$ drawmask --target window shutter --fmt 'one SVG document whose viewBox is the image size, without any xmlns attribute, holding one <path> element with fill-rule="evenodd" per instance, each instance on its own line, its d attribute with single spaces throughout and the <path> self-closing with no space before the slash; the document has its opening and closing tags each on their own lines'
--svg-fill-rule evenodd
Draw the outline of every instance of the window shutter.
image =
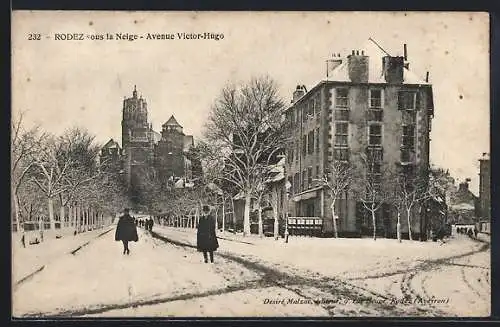
<svg viewBox="0 0 500 327">
<path fill-rule="evenodd" d="M 420 109 L 421 95 L 421 93 L 420 92 L 416 92 L 415 97 L 415 109 L 418 110 Z"/>
</svg>

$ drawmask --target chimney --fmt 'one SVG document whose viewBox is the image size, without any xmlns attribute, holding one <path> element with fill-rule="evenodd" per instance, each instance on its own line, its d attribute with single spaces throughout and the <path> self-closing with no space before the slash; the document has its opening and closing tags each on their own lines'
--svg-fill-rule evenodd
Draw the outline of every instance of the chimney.
<svg viewBox="0 0 500 327">
<path fill-rule="evenodd" d="M 386 82 L 390 84 L 402 84 L 403 82 L 404 57 L 398 56 L 394 57 L 390 56 L 385 56 L 382 58 L 383 62 L 383 71 Z"/>
<path fill-rule="evenodd" d="M 469 181 L 471 180 L 467 179 L 465 181 L 459 184 L 459 192 L 467 192 L 469 189 Z"/>
<path fill-rule="evenodd" d="M 425 81 L 428 82 L 429 82 L 429 72 L 427 70 L 426 74 L 426 78 Z"/>
<path fill-rule="evenodd" d="M 327 71 L 326 75 L 327 79 L 329 77 L 331 72 L 340 65 L 342 64 L 342 60 L 340 57 L 340 53 L 338 56 L 335 54 L 334 54 L 332 59 L 328 59 L 326 62 L 327 66 Z"/>
<path fill-rule="evenodd" d="M 407 51 L 407 44 L 404 44 L 404 61 L 407 61 L 408 60 Z"/>
<path fill-rule="evenodd" d="M 360 56 L 357 50 L 355 55 L 353 49 L 353 54 L 347 57 L 348 63 L 348 71 L 351 82 L 356 83 L 368 83 L 369 73 L 369 57 L 365 55 L 363 51 Z"/>
<path fill-rule="evenodd" d="M 296 89 L 293 93 L 293 96 L 292 103 L 296 102 L 296 101 L 304 95 L 305 95 L 306 91 L 304 86 L 298 85 L 297 85 Z"/>
</svg>

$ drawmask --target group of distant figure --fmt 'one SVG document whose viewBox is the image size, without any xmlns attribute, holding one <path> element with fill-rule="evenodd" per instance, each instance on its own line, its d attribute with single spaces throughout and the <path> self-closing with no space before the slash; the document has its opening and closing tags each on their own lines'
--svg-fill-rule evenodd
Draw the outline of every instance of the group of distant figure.
<svg viewBox="0 0 500 327">
<path fill-rule="evenodd" d="M 477 238 L 478 232 L 479 232 L 476 226 L 473 229 L 469 227 L 457 227 L 456 230 L 457 234 L 465 234 L 469 236 L 470 238 L 474 237 Z"/>
<path fill-rule="evenodd" d="M 143 228 L 151 232 L 154 224 L 154 219 L 150 217 L 151 218 L 141 219 L 135 219 L 135 225 Z"/>
</svg>

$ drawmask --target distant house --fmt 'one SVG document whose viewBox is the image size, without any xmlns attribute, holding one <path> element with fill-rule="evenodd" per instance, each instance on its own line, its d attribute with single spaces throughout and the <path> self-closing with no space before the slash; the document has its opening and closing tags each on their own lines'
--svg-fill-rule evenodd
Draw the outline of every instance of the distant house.
<svg viewBox="0 0 500 327">
<path fill-rule="evenodd" d="M 460 183 L 458 188 L 455 192 L 451 194 L 448 215 L 449 222 L 452 224 L 471 224 L 475 222 L 477 216 L 477 212 L 479 205 L 478 197 L 473 194 L 469 189 L 469 179 L 466 179 L 464 182 Z"/>
</svg>

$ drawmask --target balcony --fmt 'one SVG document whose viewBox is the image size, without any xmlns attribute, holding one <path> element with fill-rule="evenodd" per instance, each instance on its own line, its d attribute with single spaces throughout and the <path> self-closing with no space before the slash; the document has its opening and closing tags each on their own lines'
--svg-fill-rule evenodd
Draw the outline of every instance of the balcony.
<svg viewBox="0 0 500 327">
<path fill-rule="evenodd" d="M 402 149 L 401 152 L 400 161 L 402 165 L 406 165 L 413 164 L 415 161 L 415 153 L 412 151 L 408 149 Z"/>
</svg>

